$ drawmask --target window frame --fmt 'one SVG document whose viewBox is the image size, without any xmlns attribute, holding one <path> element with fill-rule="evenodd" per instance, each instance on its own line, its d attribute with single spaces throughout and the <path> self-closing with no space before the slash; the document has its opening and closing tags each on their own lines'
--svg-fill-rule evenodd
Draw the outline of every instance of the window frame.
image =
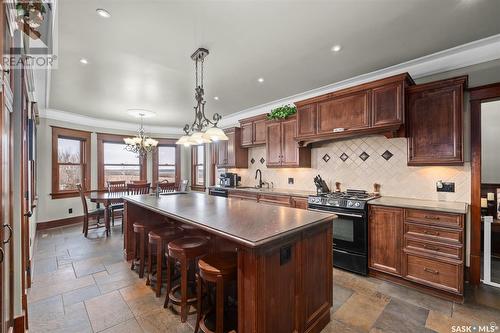
<svg viewBox="0 0 500 333">
<path fill-rule="evenodd" d="M 86 191 L 90 190 L 91 174 L 91 132 L 87 131 L 77 130 L 54 126 L 52 126 L 52 190 L 51 195 L 52 199 L 68 198 L 79 196 L 78 190 L 59 190 L 59 165 L 60 165 L 58 157 L 58 139 L 60 138 L 80 141 L 80 165 L 82 168 L 82 188 Z"/>
<path fill-rule="evenodd" d="M 122 135 L 102 133 L 97 133 L 97 149 L 98 157 L 97 155 L 98 166 L 98 190 L 106 190 L 105 182 L 104 169 L 104 143 L 114 143 L 125 144 L 124 139 L 125 138 L 133 136 L 134 135 Z M 147 181 L 147 156 L 143 156 L 139 158 L 140 173 L 139 171 L 140 181 Z"/>
<path fill-rule="evenodd" d="M 196 167 L 200 165 L 200 164 L 195 163 L 197 162 L 198 148 L 199 145 L 195 145 L 191 146 L 191 189 L 195 191 L 205 191 L 206 189 L 207 178 L 206 175 L 206 165 L 207 167 L 206 155 L 207 145 L 203 144 L 200 145 L 203 146 L 204 152 L 203 164 L 204 174 L 204 180 L 203 185 L 198 185 L 196 179 L 197 181 L 197 178 Z"/>
<path fill-rule="evenodd" d="M 158 145 L 156 149 L 152 152 L 152 167 L 153 165 L 152 174 L 152 182 L 154 187 L 157 183 L 159 178 L 159 153 L 158 151 L 160 147 L 175 147 L 175 182 L 176 184 L 180 183 L 181 173 L 181 146 L 176 144 L 177 139 L 154 139 L 158 141 Z"/>
</svg>

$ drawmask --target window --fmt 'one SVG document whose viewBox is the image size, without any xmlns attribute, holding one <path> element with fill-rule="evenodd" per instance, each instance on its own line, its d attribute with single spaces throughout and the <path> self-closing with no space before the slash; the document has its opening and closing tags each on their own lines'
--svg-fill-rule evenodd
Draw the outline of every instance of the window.
<svg viewBox="0 0 500 333">
<path fill-rule="evenodd" d="M 100 189 L 105 189 L 108 181 L 115 181 L 122 180 L 128 182 L 142 180 L 146 181 L 146 158 L 140 158 L 137 154 L 125 150 L 126 145 L 123 141 L 124 136 L 105 134 L 98 134 L 98 183 Z"/>
<path fill-rule="evenodd" d="M 205 189 L 205 145 L 192 146 L 192 189 L 197 190 L 204 191 Z"/>
<path fill-rule="evenodd" d="M 85 190 L 90 190 L 90 132 L 67 129 L 52 126 L 52 197 L 56 198 L 71 197 L 78 196 L 76 184 L 81 183 Z"/>
<path fill-rule="evenodd" d="M 176 140 L 166 139 L 158 139 L 159 143 L 158 147 L 153 153 L 153 184 L 160 182 L 167 181 L 173 183 L 180 183 L 180 146 L 175 144 Z"/>
</svg>

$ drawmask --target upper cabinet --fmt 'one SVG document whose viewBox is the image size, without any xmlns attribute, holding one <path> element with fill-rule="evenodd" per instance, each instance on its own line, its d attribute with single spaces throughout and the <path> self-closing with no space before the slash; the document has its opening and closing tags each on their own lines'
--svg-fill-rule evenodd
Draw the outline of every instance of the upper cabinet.
<svg viewBox="0 0 500 333">
<path fill-rule="evenodd" d="M 338 91 L 295 103 L 297 107 L 297 135 L 296 140 L 304 144 L 344 137 L 350 137 L 366 134 L 395 132 L 399 130 L 404 123 L 405 88 L 413 84 L 411 77 L 406 73 Z"/>
<path fill-rule="evenodd" d="M 230 140 L 224 141 L 219 141 L 217 144 L 218 151 L 217 152 L 217 168 L 248 168 L 248 150 L 241 147 L 242 133 L 242 128 L 235 127 L 224 130 L 229 139 Z"/>
<path fill-rule="evenodd" d="M 413 86 L 407 90 L 408 105 L 407 109 L 408 165 L 463 165 L 463 94 L 467 84 L 467 76 L 455 78 Z"/>
<path fill-rule="evenodd" d="M 311 167 L 311 153 L 310 148 L 303 147 L 299 147 L 295 139 L 297 135 L 297 119 L 295 115 L 286 119 L 279 121 L 268 121 L 266 124 L 266 147 L 267 159 L 266 163 L 267 167 Z"/>
<path fill-rule="evenodd" d="M 241 146 L 246 147 L 250 147 L 258 145 L 262 145 L 266 143 L 266 126 L 267 114 L 257 116 L 240 120 L 241 134 Z"/>
</svg>

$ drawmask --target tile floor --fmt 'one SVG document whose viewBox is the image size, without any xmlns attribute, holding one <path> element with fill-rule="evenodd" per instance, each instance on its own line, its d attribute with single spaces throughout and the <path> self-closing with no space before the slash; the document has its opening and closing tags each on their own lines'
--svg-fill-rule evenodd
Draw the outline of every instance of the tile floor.
<svg viewBox="0 0 500 333">
<path fill-rule="evenodd" d="M 34 256 L 33 283 L 28 295 L 29 305 L 29 332 L 193 332 L 193 315 L 186 325 L 181 323 L 178 316 L 162 307 L 164 296 L 156 298 L 153 293 L 122 258 L 122 237 L 119 225 L 114 227 L 112 237 L 104 238 L 102 230 L 90 231 L 88 240 L 83 237 L 80 225 L 41 231 L 37 233 Z M 477 289 L 467 288 L 466 304 L 457 304 L 443 300 L 383 281 L 362 277 L 334 269 L 334 303 L 332 309 L 332 320 L 323 333 L 373 332 L 452 332 L 452 325 L 488 325 L 492 322 L 500 323 L 500 290 L 484 287 Z"/>
</svg>

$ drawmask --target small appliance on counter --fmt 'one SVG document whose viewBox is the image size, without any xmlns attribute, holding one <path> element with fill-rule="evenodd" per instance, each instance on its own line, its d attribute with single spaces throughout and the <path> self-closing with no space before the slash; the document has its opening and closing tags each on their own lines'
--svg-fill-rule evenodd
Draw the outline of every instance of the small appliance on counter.
<svg viewBox="0 0 500 333">
<path fill-rule="evenodd" d="M 220 186 L 225 187 L 236 187 L 238 186 L 240 181 L 241 181 L 241 177 L 237 175 L 239 174 L 233 173 L 221 173 L 219 177 L 219 182 Z"/>
</svg>

